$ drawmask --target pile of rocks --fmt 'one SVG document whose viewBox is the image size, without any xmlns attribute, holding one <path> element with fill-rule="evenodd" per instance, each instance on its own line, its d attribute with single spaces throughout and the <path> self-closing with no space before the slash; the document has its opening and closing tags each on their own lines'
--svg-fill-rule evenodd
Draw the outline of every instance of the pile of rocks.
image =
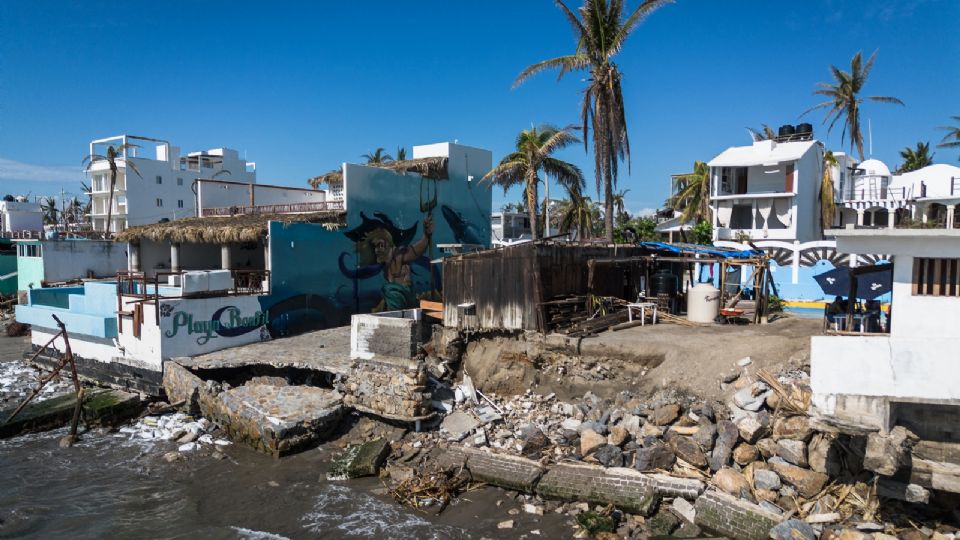
<svg viewBox="0 0 960 540">
<path fill-rule="evenodd" d="M 691 397 L 663 392 L 643 400 L 623 391 L 610 401 L 589 393 L 566 403 L 552 395 L 526 394 L 508 397 L 473 392 L 469 385 L 456 388 L 454 403 L 443 405 L 453 410 L 434 433 L 411 433 L 398 450 L 406 456 L 428 447 L 480 447 L 492 452 L 531 459 L 546 467 L 558 463 L 580 462 L 611 468 L 629 467 L 642 472 L 700 479 L 708 484 L 708 493 L 723 495 L 719 502 L 726 505 L 744 504 L 747 512 L 757 512 L 768 525 L 795 518 L 818 535 L 847 527 L 869 532 L 892 533 L 907 523 L 894 521 L 895 513 L 881 510 L 875 475 L 863 469 L 866 439 L 816 431 L 800 407 L 790 406 L 789 399 L 809 394 L 809 376 L 800 370 L 779 375 L 771 386 L 750 376 L 746 358 L 722 383 L 732 397 L 725 402 L 699 402 Z M 930 494 L 913 485 L 914 502 L 925 502 Z M 954 530 L 944 525 L 937 534 L 952 535 Z"/>
<path fill-rule="evenodd" d="M 18 405 L 32 393 L 33 389 L 37 386 L 39 377 L 38 370 L 29 366 L 23 361 L 0 362 L 0 410 Z M 73 384 L 69 377 L 64 375 L 59 375 L 45 385 L 38 396 L 33 400 L 38 401 L 51 398 L 66 392 L 73 392 Z"/>
</svg>

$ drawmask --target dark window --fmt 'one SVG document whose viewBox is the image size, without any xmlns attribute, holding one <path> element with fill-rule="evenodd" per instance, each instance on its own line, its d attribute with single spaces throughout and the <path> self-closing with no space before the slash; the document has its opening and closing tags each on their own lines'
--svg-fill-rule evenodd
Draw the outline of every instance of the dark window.
<svg viewBox="0 0 960 540">
<path fill-rule="evenodd" d="M 952 258 L 914 258 L 913 266 L 912 295 L 937 296 L 960 296 L 960 259 Z"/>
<path fill-rule="evenodd" d="M 162 184 L 162 176 L 158 175 L 157 177 L 156 175 L 156 184 Z"/>
</svg>

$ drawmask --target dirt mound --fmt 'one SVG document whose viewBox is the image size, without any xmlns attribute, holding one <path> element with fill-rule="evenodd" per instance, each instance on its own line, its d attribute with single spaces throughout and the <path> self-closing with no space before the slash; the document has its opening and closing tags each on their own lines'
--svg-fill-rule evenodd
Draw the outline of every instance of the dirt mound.
<svg viewBox="0 0 960 540">
<path fill-rule="evenodd" d="M 20 337 L 29 335 L 30 331 L 30 326 L 16 321 L 12 321 L 7 324 L 5 331 L 8 337 Z"/>
</svg>

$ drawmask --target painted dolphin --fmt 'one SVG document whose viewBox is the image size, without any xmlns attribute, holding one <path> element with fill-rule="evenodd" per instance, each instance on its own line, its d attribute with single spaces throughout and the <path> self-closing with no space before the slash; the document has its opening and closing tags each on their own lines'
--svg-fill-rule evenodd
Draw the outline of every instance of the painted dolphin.
<svg viewBox="0 0 960 540">
<path fill-rule="evenodd" d="M 453 232 L 455 238 L 458 243 L 467 244 L 475 244 L 482 245 L 488 243 L 483 238 L 481 231 L 472 223 L 464 218 L 460 213 L 445 205 L 441 205 L 441 210 L 444 217 Z"/>
</svg>

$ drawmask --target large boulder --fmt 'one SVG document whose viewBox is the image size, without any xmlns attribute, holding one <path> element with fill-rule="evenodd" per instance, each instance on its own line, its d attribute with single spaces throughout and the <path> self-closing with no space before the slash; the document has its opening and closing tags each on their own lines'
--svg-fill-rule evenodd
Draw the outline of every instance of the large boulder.
<svg viewBox="0 0 960 540">
<path fill-rule="evenodd" d="M 712 480 L 715 485 L 721 490 L 732 495 L 739 497 L 749 496 L 750 492 L 750 486 L 748 481 L 744 475 L 731 468 L 725 467 L 715 473 Z"/>
<path fill-rule="evenodd" d="M 677 457 L 698 468 L 703 468 L 708 465 L 707 458 L 697 443 L 692 438 L 667 432 L 671 435 L 668 440 L 668 443 L 673 452 Z"/>
<path fill-rule="evenodd" d="M 775 491 L 781 489 L 781 478 L 773 471 L 765 469 L 753 469 L 753 478 L 754 488 L 757 490 L 764 490 Z"/>
<path fill-rule="evenodd" d="M 713 450 L 708 461 L 711 470 L 716 471 L 729 464 L 733 449 L 736 444 L 739 437 L 737 426 L 733 423 L 727 420 L 723 420 L 717 423 L 717 436 Z"/>
<path fill-rule="evenodd" d="M 680 414 L 681 410 L 678 404 L 669 404 L 657 408 L 649 415 L 648 420 L 655 425 L 660 426 L 668 425 L 676 421 Z"/>
<path fill-rule="evenodd" d="M 610 444 L 604 444 L 594 451 L 592 455 L 598 462 L 606 467 L 622 467 L 624 463 L 623 451 L 617 446 Z"/>
<path fill-rule="evenodd" d="M 792 486 L 805 498 L 811 498 L 817 495 L 830 478 L 825 474 L 803 468 L 781 461 L 772 461 L 769 462 L 770 467 L 778 474 L 783 481 Z"/>
<path fill-rule="evenodd" d="M 701 417 L 698 423 L 698 430 L 692 437 L 705 452 L 711 451 L 714 445 L 714 440 L 717 434 L 717 426 L 705 417 Z"/>
<path fill-rule="evenodd" d="M 810 468 L 818 472 L 824 473 L 830 476 L 837 476 L 841 473 L 843 466 L 840 459 L 840 448 L 833 436 L 818 433 L 814 434 L 808 446 L 808 461 Z"/>
<path fill-rule="evenodd" d="M 737 424 L 739 434 L 747 443 L 754 444 L 767 433 L 767 429 L 760 420 L 759 418 L 753 415 L 749 415 L 742 418 Z"/>
<path fill-rule="evenodd" d="M 789 463 L 802 467 L 808 467 L 807 452 L 807 446 L 803 441 L 790 439 L 782 439 L 777 442 L 777 455 Z"/>
<path fill-rule="evenodd" d="M 676 457 L 672 450 L 664 443 L 658 440 L 653 440 L 650 444 L 636 450 L 634 467 L 640 471 L 651 471 L 659 469 L 670 470 L 675 462 Z"/>
<path fill-rule="evenodd" d="M 740 443 L 734 450 L 732 455 L 734 460 L 738 465 L 745 466 L 755 461 L 759 458 L 759 453 L 756 446 L 745 443 Z"/>
<path fill-rule="evenodd" d="M 599 434 L 595 431 L 591 429 L 586 429 L 580 433 L 580 452 L 581 456 L 586 456 L 593 452 L 600 447 L 608 443 L 605 436 Z"/>
<path fill-rule="evenodd" d="M 800 415 L 777 419 L 773 425 L 773 437 L 775 440 L 786 439 L 792 439 L 807 442 L 813 433 L 813 430 L 810 425 L 808 417 Z"/>
</svg>

